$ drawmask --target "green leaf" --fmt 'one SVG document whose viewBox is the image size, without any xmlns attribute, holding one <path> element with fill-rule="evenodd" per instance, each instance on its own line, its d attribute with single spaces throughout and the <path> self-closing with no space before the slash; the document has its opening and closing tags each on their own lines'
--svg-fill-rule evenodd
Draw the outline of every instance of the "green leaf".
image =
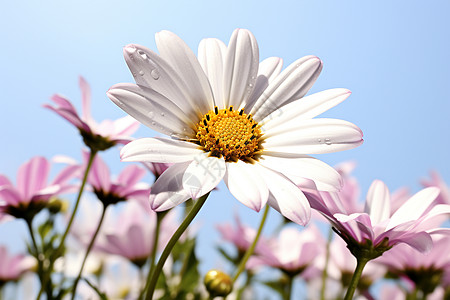
<svg viewBox="0 0 450 300">
<path fill-rule="evenodd" d="M 219 247 L 217 248 L 220 253 L 224 256 L 224 258 L 231 262 L 231 263 L 235 265 L 239 263 L 236 258 L 231 257 L 222 247 Z"/>
</svg>

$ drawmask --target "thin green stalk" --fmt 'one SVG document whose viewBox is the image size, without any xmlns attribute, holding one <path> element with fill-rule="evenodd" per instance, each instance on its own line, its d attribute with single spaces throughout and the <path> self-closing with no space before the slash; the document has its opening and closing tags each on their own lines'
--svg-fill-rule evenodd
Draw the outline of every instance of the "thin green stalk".
<svg viewBox="0 0 450 300">
<path fill-rule="evenodd" d="M 295 277 L 291 275 L 287 275 L 287 283 L 285 287 L 284 300 L 290 300 L 291 298 L 293 284 L 294 278 Z"/>
<path fill-rule="evenodd" d="M 142 299 L 146 290 L 147 290 L 150 283 L 152 273 L 153 273 L 155 266 L 156 256 L 160 230 L 161 224 L 163 219 L 166 214 L 165 212 L 157 212 L 156 214 L 157 220 L 156 218 L 156 223 L 155 230 L 153 236 L 153 242 L 150 259 L 149 266 L 149 271 L 147 276 L 146 283 L 144 287 L 139 296 L 139 299 Z"/>
<path fill-rule="evenodd" d="M 86 263 L 89 254 L 95 242 L 97 236 L 101 228 L 101 226 L 103 222 L 107 206 L 103 205 L 103 208 L 101 216 L 96 229 L 87 248 L 82 264 L 80 268 L 79 273 L 75 281 L 74 282 L 72 290 L 72 295 L 71 299 L 73 300 L 75 298 L 76 290 L 78 283 L 81 278 L 85 263 Z"/>
<path fill-rule="evenodd" d="M 39 300 L 41 296 L 45 286 L 50 278 L 53 268 L 54 263 L 57 257 L 59 256 L 63 249 L 65 244 L 65 240 L 69 232 L 75 217 L 79 204 L 85 185 L 87 181 L 88 175 L 93 162 L 97 151 L 91 150 L 86 168 L 83 177 L 73 211 L 68 223 L 65 231 L 61 239 L 60 243 L 58 247 L 54 253 L 54 257 L 50 257 L 50 262 L 49 267 L 46 274 L 44 274 L 42 284 L 40 290 L 36 299 Z"/>
<path fill-rule="evenodd" d="M 357 265 L 355 271 L 353 275 L 346 294 L 344 300 L 349 300 L 353 299 L 353 296 L 357 288 L 360 279 L 364 268 L 368 261 L 370 261 L 370 258 L 362 257 L 357 258 Z"/>
<path fill-rule="evenodd" d="M 326 283 L 327 277 L 327 271 L 329 262 L 330 252 L 330 247 L 333 231 L 331 226 L 329 229 L 327 244 L 326 247 L 325 259 L 325 263 L 324 268 L 322 274 L 322 285 L 320 294 L 320 298 L 321 300 L 325 300 Z"/>
<path fill-rule="evenodd" d="M 25 221 L 27 225 L 28 230 L 29 230 L 33 246 L 35 252 L 36 258 L 38 262 L 38 270 L 37 272 L 40 280 L 42 284 L 42 275 L 44 271 L 43 268 L 43 262 L 40 256 L 40 252 L 38 248 L 34 233 L 32 227 L 32 220 L 28 219 L 25 219 Z"/>
<path fill-rule="evenodd" d="M 253 253 L 260 236 L 267 217 L 269 211 L 269 207 L 270 206 L 266 205 L 258 230 L 252 244 L 251 245 L 247 250 L 239 265 L 236 273 L 232 281 L 233 285 L 239 276 L 244 270 L 247 262 L 250 257 Z"/>
<path fill-rule="evenodd" d="M 166 246 L 162 253 L 156 266 L 151 276 L 151 279 L 147 289 L 146 300 L 151 300 L 153 296 L 157 281 L 161 272 L 165 262 L 169 255 L 171 251 L 181 236 L 198 213 L 208 197 L 209 193 L 208 193 L 196 200 L 196 201 L 193 207 L 169 241 Z"/>
</svg>

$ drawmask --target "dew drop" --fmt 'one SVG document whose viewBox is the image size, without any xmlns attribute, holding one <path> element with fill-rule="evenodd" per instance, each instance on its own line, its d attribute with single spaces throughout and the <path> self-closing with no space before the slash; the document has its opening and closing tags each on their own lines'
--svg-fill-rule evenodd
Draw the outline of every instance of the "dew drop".
<svg viewBox="0 0 450 300">
<path fill-rule="evenodd" d="M 152 122 L 152 125 L 155 126 L 156 124 L 156 122 Z"/>
<path fill-rule="evenodd" d="M 331 145 L 332 144 L 330 139 L 326 138 L 328 139 L 325 139 L 325 144 L 327 145 Z"/>
<path fill-rule="evenodd" d="M 143 70 L 141 70 L 140 72 L 139 70 L 139 75 L 143 76 L 145 74 Z"/>
<path fill-rule="evenodd" d="M 164 112 L 163 112 L 161 112 L 161 116 L 163 116 L 164 118 L 165 114 Z"/>
<path fill-rule="evenodd" d="M 151 75 L 154 80 L 158 80 L 160 76 L 160 72 L 156 69 L 154 69 L 151 71 Z"/>
<path fill-rule="evenodd" d="M 133 77 L 137 77 L 137 73 L 134 72 L 132 73 Z"/>
<path fill-rule="evenodd" d="M 139 50 L 137 51 L 140 56 L 145 60 L 148 59 L 148 58 L 145 52 L 141 50 Z"/>
<path fill-rule="evenodd" d="M 152 119 L 154 116 L 154 112 L 151 111 L 147 113 L 147 116 Z"/>
<path fill-rule="evenodd" d="M 134 55 L 130 54 L 129 57 L 131 60 L 134 60 Z"/>
<path fill-rule="evenodd" d="M 251 83 L 249 83 L 249 87 L 252 88 L 253 86 L 253 84 Z"/>
<path fill-rule="evenodd" d="M 317 138 L 317 142 L 320 143 L 323 141 L 319 138 L 318 140 Z"/>
</svg>

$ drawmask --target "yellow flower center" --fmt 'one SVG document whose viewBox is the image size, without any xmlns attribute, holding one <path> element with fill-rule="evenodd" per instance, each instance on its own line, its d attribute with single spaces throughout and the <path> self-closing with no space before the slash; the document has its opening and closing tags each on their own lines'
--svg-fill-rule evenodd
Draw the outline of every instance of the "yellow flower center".
<svg viewBox="0 0 450 300">
<path fill-rule="evenodd" d="M 233 110 L 232 105 L 227 109 L 218 109 L 217 107 L 205 114 L 197 125 L 197 131 L 196 136 L 202 148 L 205 152 L 210 152 L 211 156 L 220 157 L 224 157 L 225 161 L 230 162 L 236 162 L 240 160 L 251 163 L 258 159 L 259 154 L 262 149 L 261 145 L 262 141 L 261 137 L 262 135 L 260 127 L 253 119 L 251 115 L 245 114 L 243 109 L 239 111 Z"/>
</svg>

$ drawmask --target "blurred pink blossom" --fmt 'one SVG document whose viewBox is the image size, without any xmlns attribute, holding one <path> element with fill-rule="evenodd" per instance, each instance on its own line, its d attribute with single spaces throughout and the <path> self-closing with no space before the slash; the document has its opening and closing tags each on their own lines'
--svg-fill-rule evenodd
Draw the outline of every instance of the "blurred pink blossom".
<svg viewBox="0 0 450 300">
<path fill-rule="evenodd" d="M 61 95 L 57 94 L 53 95 L 51 99 L 56 105 L 56 107 L 49 104 L 44 104 L 43 106 L 55 112 L 75 126 L 77 127 L 87 146 L 91 148 L 93 147 L 98 150 L 104 150 L 118 144 L 126 144 L 131 140 L 130 136 L 138 129 L 140 123 L 128 115 L 115 121 L 109 120 L 105 120 L 98 124 L 92 117 L 90 109 L 91 97 L 91 92 L 90 87 L 84 78 L 80 76 L 79 83 L 82 95 L 82 113 L 80 117 L 75 108 L 68 99 Z"/>
<path fill-rule="evenodd" d="M 149 210 L 151 209 L 148 203 L 150 192 L 150 185 L 143 182 L 139 182 L 146 174 L 146 170 L 136 165 L 128 165 L 122 170 L 116 179 L 112 179 L 109 168 L 99 155 L 96 155 L 93 162 L 91 171 L 88 176 L 88 180 L 99 200 L 103 202 L 105 205 L 114 204 L 118 202 L 133 199 L 138 201 Z M 85 164 L 88 158 L 88 154 L 84 152 Z"/>
<path fill-rule="evenodd" d="M 318 229 L 315 225 L 311 225 L 301 231 L 293 227 L 284 227 L 279 233 L 277 237 L 266 241 L 261 241 L 265 244 L 257 254 L 258 254 L 254 260 L 271 267 L 276 268 L 294 276 L 301 273 L 307 277 L 317 275 L 317 270 L 314 264 L 314 260 L 324 252 L 326 242 Z"/>
<path fill-rule="evenodd" d="M 15 281 L 19 279 L 21 275 L 28 271 L 36 265 L 36 261 L 33 256 L 17 255 L 9 255 L 8 250 L 5 246 L 0 246 L 0 287 L 5 283 L 9 281 Z"/>
<path fill-rule="evenodd" d="M 121 256 L 128 259 L 138 265 L 145 263 L 147 259 L 152 253 L 153 241 L 153 237 L 155 233 L 157 216 L 154 211 L 146 212 L 136 203 L 132 202 L 128 202 L 122 208 L 120 212 L 117 216 L 110 214 L 106 215 L 108 219 L 107 224 L 101 232 L 95 245 L 95 250 L 102 252 Z M 175 231 L 177 227 L 177 223 L 173 210 L 166 214 L 161 223 L 159 231 L 158 250 L 163 249 L 172 235 Z"/>
<path fill-rule="evenodd" d="M 45 157 L 37 156 L 31 159 L 27 162 L 20 166 L 17 175 L 17 187 L 15 187 L 6 176 L 0 174 L 0 215 L 9 214 L 17 218 L 27 218 L 32 217 L 43 208 L 50 198 L 63 193 L 72 192 L 74 189 L 74 185 L 69 184 L 68 181 L 78 174 L 79 166 L 74 164 L 70 164 L 61 170 L 55 178 L 49 184 L 47 181 L 50 171 L 51 164 Z"/>
</svg>

